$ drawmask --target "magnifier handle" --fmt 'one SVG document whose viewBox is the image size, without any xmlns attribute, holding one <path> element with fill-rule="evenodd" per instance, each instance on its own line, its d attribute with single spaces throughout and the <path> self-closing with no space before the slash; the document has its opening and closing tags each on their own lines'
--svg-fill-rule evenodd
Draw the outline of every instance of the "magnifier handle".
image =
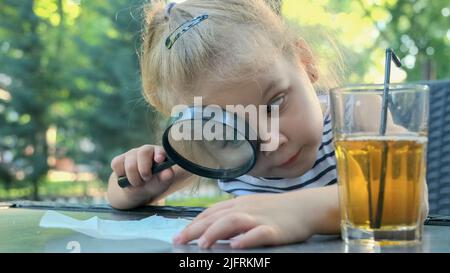
<svg viewBox="0 0 450 273">
<path fill-rule="evenodd" d="M 164 161 L 158 164 L 157 163 L 153 163 L 151 170 L 152 170 L 152 174 L 155 174 L 160 172 L 174 165 L 176 163 L 167 157 Z M 131 186 L 131 185 L 126 176 L 122 176 L 118 178 L 118 183 L 121 188 L 125 188 Z"/>
<path fill-rule="evenodd" d="M 153 163 L 151 170 L 152 170 L 152 174 L 155 174 L 160 172 L 174 165 L 176 163 L 167 157 L 164 161 L 158 164 L 159 163 Z"/>
</svg>

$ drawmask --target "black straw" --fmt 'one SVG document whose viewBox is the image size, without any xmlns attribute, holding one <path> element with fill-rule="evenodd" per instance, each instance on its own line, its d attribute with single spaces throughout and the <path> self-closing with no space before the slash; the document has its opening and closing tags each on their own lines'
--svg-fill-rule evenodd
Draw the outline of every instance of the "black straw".
<svg viewBox="0 0 450 273">
<path fill-rule="evenodd" d="M 387 114 L 389 99 L 389 90 L 391 67 L 391 59 L 397 67 L 401 67 L 401 63 L 400 61 L 391 48 L 386 49 L 385 68 L 384 86 L 382 106 L 381 117 L 381 121 L 379 134 L 383 137 L 386 133 Z M 374 226 L 370 225 L 374 228 L 379 228 L 381 227 L 384 196 L 386 175 L 386 171 L 388 148 L 387 143 L 383 141 L 383 148 L 381 162 L 381 170 L 379 191 L 378 196 L 377 209 L 376 214 Z"/>
</svg>

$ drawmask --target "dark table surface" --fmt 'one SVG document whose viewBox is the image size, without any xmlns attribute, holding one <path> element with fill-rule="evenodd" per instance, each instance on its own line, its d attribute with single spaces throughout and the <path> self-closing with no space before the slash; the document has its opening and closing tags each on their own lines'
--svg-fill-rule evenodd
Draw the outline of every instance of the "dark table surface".
<svg viewBox="0 0 450 273">
<path fill-rule="evenodd" d="M 116 211 L 105 205 L 73 205 L 49 203 L 21 202 L 13 202 L 11 203 L 0 203 L 0 252 L 70 252 L 74 251 L 87 252 L 173 252 L 177 253 L 188 252 L 308 252 L 423 252 L 443 252 L 450 253 L 450 226 L 446 226 L 448 218 L 443 221 L 434 221 L 430 219 L 424 227 L 423 241 L 419 245 L 407 247 L 372 247 L 356 245 L 347 245 L 337 236 L 314 236 L 305 242 L 277 247 L 269 247 L 245 250 L 233 250 L 226 244 L 217 244 L 208 250 L 202 250 L 195 245 L 175 246 L 161 241 L 145 239 L 123 240 L 114 240 L 98 239 L 67 229 L 48 229 L 39 227 L 39 222 L 46 210 L 57 210 L 64 214 L 77 219 L 84 220 L 96 216 L 103 219 L 118 220 L 135 220 L 157 214 L 168 217 L 178 217 L 191 218 L 201 212 L 203 208 L 189 207 L 148 207 L 130 211 Z"/>
</svg>

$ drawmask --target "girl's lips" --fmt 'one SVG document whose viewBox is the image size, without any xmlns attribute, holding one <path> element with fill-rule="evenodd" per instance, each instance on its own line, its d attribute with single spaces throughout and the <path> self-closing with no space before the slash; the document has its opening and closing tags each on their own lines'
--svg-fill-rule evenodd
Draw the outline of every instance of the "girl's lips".
<svg viewBox="0 0 450 273">
<path fill-rule="evenodd" d="M 289 167 L 295 163 L 299 156 L 301 151 L 301 148 L 299 151 L 285 162 L 278 166 L 283 168 L 285 167 Z"/>
</svg>

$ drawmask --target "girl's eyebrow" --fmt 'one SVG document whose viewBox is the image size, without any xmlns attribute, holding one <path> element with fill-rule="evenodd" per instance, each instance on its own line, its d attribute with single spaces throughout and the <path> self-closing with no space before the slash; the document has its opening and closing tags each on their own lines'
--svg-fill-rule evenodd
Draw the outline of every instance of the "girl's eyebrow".
<svg viewBox="0 0 450 273">
<path fill-rule="evenodd" d="M 275 88 L 279 84 L 280 80 L 274 80 L 269 83 L 269 84 L 265 89 L 262 94 L 263 99 L 264 98 L 269 94 L 271 90 Z"/>
</svg>

